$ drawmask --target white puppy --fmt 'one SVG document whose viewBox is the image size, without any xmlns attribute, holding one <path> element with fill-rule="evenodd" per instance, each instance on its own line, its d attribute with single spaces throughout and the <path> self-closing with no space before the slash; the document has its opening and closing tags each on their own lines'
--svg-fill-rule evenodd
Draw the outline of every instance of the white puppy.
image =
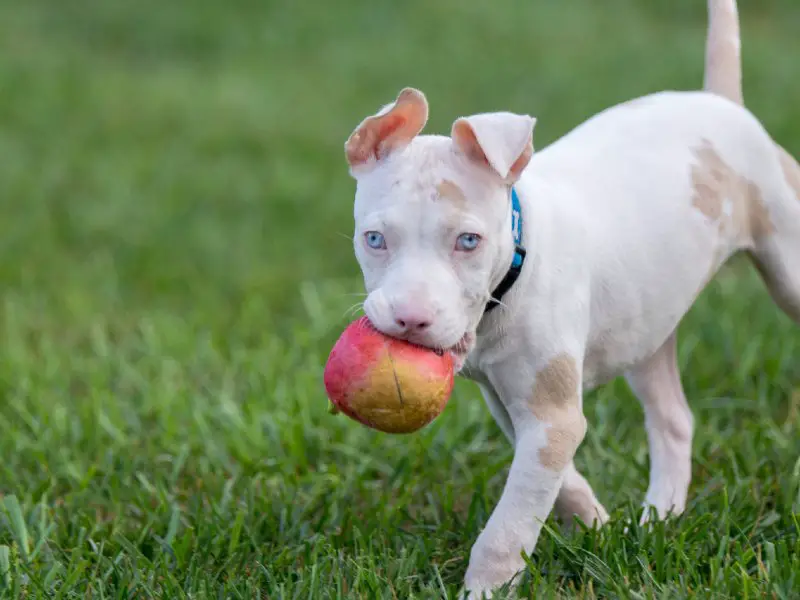
<svg viewBox="0 0 800 600">
<path fill-rule="evenodd" d="M 429 110 L 421 92 L 405 88 L 394 102 L 361 123 L 346 142 L 346 155 L 357 186 L 355 201 L 355 251 L 369 294 L 364 307 L 368 318 L 384 333 L 453 352 L 463 373 L 478 382 L 492 414 L 516 449 L 503 495 L 472 550 L 464 584 L 474 599 L 511 580 L 524 568 L 522 553 L 532 553 L 543 522 L 554 507 L 562 516 L 603 523 L 609 516 L 571 460 L 586 431 L 582 393 L 623 373 L 644 406 L 651 461 L 650 483 L 644 503 L 661 517 L 684 510 L 691 471 L 692 415 L 683 393 L 676 361 L 675 329 L 705 285 L 730 255 L 744 250 L 753 258 L 778 305 L 800 322 L 800 168 L 742 105 L 738 16 L 734 0 L 710 0 L 705 91 L 658 93 L 627 102 L 598 114 L 536 155 L 532 146 L 533 117 L 500 112 L 457 118 L 449 137 L 421 134 Z M 486 302 L 505 291 L 500 305 Z M 513 211 L 512 195 L 518 197 L 519 211 Z"/>
</svg>

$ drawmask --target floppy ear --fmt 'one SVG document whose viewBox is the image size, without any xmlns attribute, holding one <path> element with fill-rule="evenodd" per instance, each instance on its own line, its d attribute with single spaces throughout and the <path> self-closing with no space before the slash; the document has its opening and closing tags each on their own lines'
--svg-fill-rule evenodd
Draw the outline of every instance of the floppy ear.
<svg viewBox="0 0 800 600">
<path fill-rule="evenodd" d="M 496 112 L 463 117 L 455 121 L 452 127 L 451 136 L 457 148 L 474 163 L 491 169 L 504 180 L 511 183 L 517 180 L 533 154 L 532 135 L 536 120 L 528 115 L 521 115 L 505 112 Z"/>
<path fill-rule="evenodd" d="M 405 88 L 399 94 L 395 102 L 384 107 L 379 113 L 364 120 L 351 135 L 345 145 L 346 158 L 351 168 L 363 165 L 373 160 L 378 160 L 407 145 L 423 128 L 428 118 L 428 106 L 424 93 L 412 88 Z"/>
</svg>

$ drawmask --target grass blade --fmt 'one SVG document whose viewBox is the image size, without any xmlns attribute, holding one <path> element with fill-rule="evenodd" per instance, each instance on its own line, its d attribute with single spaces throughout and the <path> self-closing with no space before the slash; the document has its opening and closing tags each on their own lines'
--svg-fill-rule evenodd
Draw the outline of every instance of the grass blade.
<svg viewBox="0 0 800 600">
<path fill-rule="evenodd" d="M 10 553 L 10 548 L 3 544 L 0 548 L 0 584 L 2 585 L 2 589 L 7 589 L 11 587 L 11 576 Z"/>
<path fill-rule="evenodd" d="M 10 522 L 10 527 L 12 532 L 18 543 L 23 561 L 27 562 L 30 554 L 30 544 L 28 531 L 18 499 L 15 495 L 10 495 L 5 498 L 4 503 L 6 512 Z"/>
</svg>

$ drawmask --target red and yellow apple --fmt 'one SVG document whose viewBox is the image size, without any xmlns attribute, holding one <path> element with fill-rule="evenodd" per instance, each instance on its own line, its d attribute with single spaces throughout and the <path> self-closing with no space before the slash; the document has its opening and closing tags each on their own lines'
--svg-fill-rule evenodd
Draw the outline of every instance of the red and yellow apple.
<svg viewBox="0 0 800 600">
<path fill-rule="evenodd" d="M 428 424 L 443 411 L 452 391 L 454 383 L 453 359 L 449 352 L 442 353 L 385 335 L 375 329 L 365 316 L 349 324 L 333 347 L 324 370 L 324 383 L 328 397 L 336 408 L 351 418 L 369 427 L 388 433 L 411 433 Z"/>
</svg>

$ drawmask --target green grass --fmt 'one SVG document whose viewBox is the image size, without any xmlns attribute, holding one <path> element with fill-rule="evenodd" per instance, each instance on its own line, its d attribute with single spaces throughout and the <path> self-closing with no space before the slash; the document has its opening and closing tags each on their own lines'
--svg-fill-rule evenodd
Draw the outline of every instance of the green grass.
<svg viewBox="0 0 800 600">
<path fill-rule="evenodd" d="M 512 1 L 241 1 L 0 0 L 0 394 L 0 596 L 4 598 L 454 598 L 463 577 L 469 549 L 500 494 L 512 453 L 472 384 L 461 382 L 443 416 L 413 436 L 384 436 L 327 413 L 320 371 L 361 285 L 350 242 L 353 183 L 346 173 L 342 144 L 354 126 L 408 84 L 423 88 L 431 103 L 430 131 L 446 132 L 455 117 L 474 111 L 512 109 L 537 115 L 536 146 L 542 147 L 607 105 L 662 88 L 695 88 L 701 82 L 706 3 L 698 0 Z M 537 597 L 706 598 L 796 597 L 800 588 L 800 331 L 775 309 L 750 269 L 734 265 L 713 281 L 683 324 L 680 351 L 685 385 L 697 422 L 694 480 L 686 516 L 650 529 L 625 529 L 647 487 L 647 456 L 641 409 L 620 381 L 587 396 L 590 429 L 576 460 L 614 517 L 603 531 L 563 532 L 554 521 L 540 539 L 524 589 Z M 800 156 L 800 6 L 795 0 L 742 2 L 747 103 L 779 142 Z"/>
</svg>

